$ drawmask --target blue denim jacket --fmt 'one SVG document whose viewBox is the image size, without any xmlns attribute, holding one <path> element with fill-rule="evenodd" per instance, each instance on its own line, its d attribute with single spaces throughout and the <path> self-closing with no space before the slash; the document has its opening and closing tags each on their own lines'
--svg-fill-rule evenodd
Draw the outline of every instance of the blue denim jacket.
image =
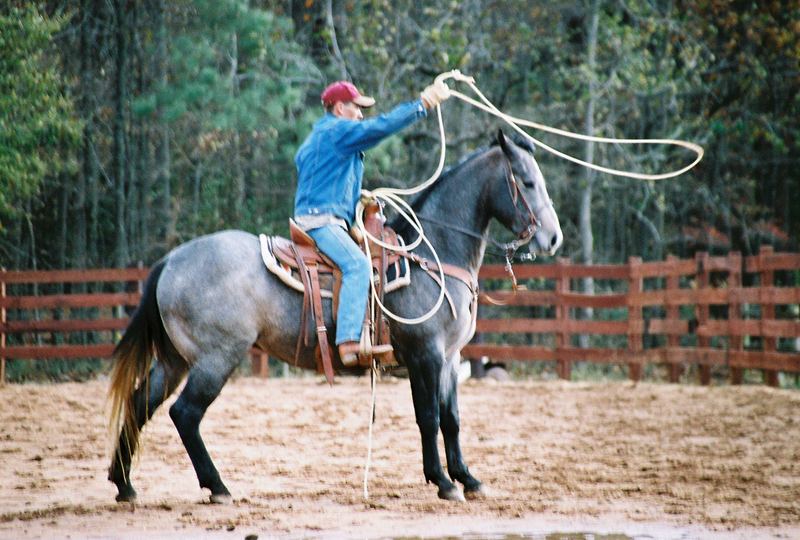
<svg viewBox="0 0 800 540">
<path fill-rule="evenodd" d="M 298 173 L 298 185 L 295 200 L 294 216 L 329 214 L 342 218 L 352 225 L 356 206 L 361 191 L 363 174 L 363 152 L 427 114 L 420 99 L 399 105 L 389 112 L 374 118 L 358 121 L 340 118 L 328 113 L 316 123 L 294 158 Z"/>
</svg>

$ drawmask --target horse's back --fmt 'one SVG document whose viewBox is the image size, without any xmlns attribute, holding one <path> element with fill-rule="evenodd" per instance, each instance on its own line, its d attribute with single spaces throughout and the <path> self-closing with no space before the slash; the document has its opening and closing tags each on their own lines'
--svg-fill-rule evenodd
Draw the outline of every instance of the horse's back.
<svg viewBox="0 0 800 540">
<path fill-rule="evenodd" d="M 187 294 L 208 299 L 229 293 L 234 284 L 237 290 L 258 279 L 261 274 L 258 241 L 256 236 L 243 231 L 227 230 L 196 238 L 175 248 L 167 255 L 165 267 L 159 280 L 158 293 L 159 307 L 166 307 L 173 298 Z"/>
<path fill-rule="evenodd" d="M 270 306 L 280 305 L 281 296 L 288 294 L 266 271 L 261 260 L 259 242 L 255 235 L 239 230 L 227 230 L 194 239 L 176 248 L 167 255 L 164 269 L 158 283 L 157 298 L 163 323 L 176 348 L 191 363 L 205 355 L 232 355 L 251 346 L 270 323 L 272 312 Z"/>
</svg>

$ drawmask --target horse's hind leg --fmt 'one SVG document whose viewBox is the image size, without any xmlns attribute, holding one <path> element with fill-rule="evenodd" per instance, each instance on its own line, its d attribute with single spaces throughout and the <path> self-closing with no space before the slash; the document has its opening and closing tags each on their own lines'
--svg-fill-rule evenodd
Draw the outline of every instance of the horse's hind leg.
<svg viewBox="0 0 800 540">
<path fill-rule="evenodd" d="M 467 498 L 476 497 L 485 494 L 481 482 L 472 476 L 463 460 L 459 439 L 460 421 L 457 399 L 457 387 L 458 383 L 457 364 L 461 356 L 457 353 L 447 364 L 442 375 L 440 413 L 440 420 L 447 462 L 448 472 L 451 478 L 463 484 L 464 488 L 464 493 Z"/>
<path fill-rule="evenodd" d="M 155 362 L 149 372 L 147 384 L 143 384 L 134 392 L 133 399 L 137 429 L 141 430 L 144 425 L 152 416 L 165 399 L 175 391 L 185 372 L 168 372 L 161 363 Z M 131 444 L 126 430 L 123 425 L 109 471 L 108 479 L 117 486 L 118 493 L 115 499 L 119 502 L 129 502 L 135 500 L 136 492 L 132 485 L 130 477 L 131 460 L 137 449 L 138 439 Z"/>
<path fill-rule="evenodd" d="M 201 488 L 208 488 L 211 492 L 211 503 L 228 503 L 231 499 L 230 493 L 222 481 L 200 435 L 199 425 L 207 409 L 216 398 L 236 365 L 236 362 L 223 367 L 217 362 L 204 362 L 201 358 L 190 371 L 185 387 L 169 412 L 193 465 Z"/>
<path fill-rule="evenodd" d="M 425 351 L 407 361 L 416 418 L 421 436 L 424 474 L 427 482 L 432 482 L 438 486 L 438 496 L 443 499 L 462 501 L 463 497 L 456 486 L 447 478 L 442 467 L 437 444 L 440 421 L 440 380 L 442 363 L 441 356 L 432 351 Z"/>
</svg>

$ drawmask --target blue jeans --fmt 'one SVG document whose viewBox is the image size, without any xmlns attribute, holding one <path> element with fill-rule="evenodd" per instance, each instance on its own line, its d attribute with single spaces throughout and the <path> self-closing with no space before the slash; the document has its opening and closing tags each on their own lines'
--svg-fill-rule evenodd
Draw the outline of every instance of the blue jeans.
<svg viewBox="0 0 800 540">
<path fill-rule="evenodd" d="M 347 341 L 359 341 L 366 312 L 370 278 L 372 273 L 371 266 L 365 255 L 343 227 L 336 225 L 328 225 L 306 231 L 315 241 L 319 250 L 333 261 L 338 266 L 342 273 L 342 282 L 338 301 L 336 339 L 337 345 Z"/>
</svg>

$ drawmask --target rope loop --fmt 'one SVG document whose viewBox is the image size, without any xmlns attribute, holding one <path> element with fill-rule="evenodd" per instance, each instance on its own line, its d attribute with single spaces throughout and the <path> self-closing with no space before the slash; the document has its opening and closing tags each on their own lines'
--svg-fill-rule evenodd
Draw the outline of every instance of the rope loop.
<svg viewBox="0 0 800 540">
<path fill-rule="evenodd" d="M 474 79 L 464 76 L 459 73 L 450 72 L 441 74 L 442 80 L 452 78 L 460 82 L 464 82 L 480 99 L 482 103 L 475 100 L 455 90 L 450 91 L 451 97 L 455 97 L 475 107 L 485 111 L 505 121 L 516 131 L 525 137 L 533 144 L 559 157 L 588 168 L 616 176 L 645 180 L 660 180 L 676 177 L 694 168 L 702 159 L 704 155 L 704 148 L 696 143 L 675 139 L 636 139 L 601 137 L 580 134 L 515 117 L 502 112 L 484 96 L 474 83 Z M 697 156 L 689 165 L 677 170 L 659 174 L 648 174 L 622 170 L 605 167 L 584 161 L 559 151 L 533 137 L 518 126 L 524 126 L 568 138 L 607 144 L 638 144 L 679 146 L 693 151 Z"/>
<path fill-rule="evenodd" d="M 660 180 L 676 177 L 690 170 L 700 162 L 704 154 L 702 146 L 691 142 L 674 139 L 632 139 L 601 137 L 579 134 L 518 118 L 502 112 L 478 89 L 473 78 L 463 74 L 457 69 L 437 75 L 436 83 L 451 80 L 466 84 L 481 101 L 477 100 L 450 88 L 451 96 L 501 119 L 533 144 L 557 156 L 585 167 L 612 175 L 643 180 Z M 440 156 L 437 168 L 427 180 L 415 187 L 405 189 L 381 187 L 370 192 L 365 190 L 356 210 L 356 225 L 362 233 L 367 257 L 371 256 L 368 240 L 385 249 L 409 252 L 424 242 L 431 251 L 439 267 L 440 293 L 432 308 L 420 317 L 406 318 L 393 313 L 380 301 L 376 300 L 381 310 L 391 319 L 406 324 L 419 324 L 431 318 L 441 306 L 445 296 L 445 277 L 437 253 L 426 237 L 421 223 L 411 207 L 402 197 L 416 194 L 430 187 L 440 176 L 444 166 L 446 150 L 446 140 L 441 106 L 437 104 L 436 108 L 440 139 Z M 524 126 L 569 138 L 608 144 L 639 144 L 679 146 L 693 151 L 697 156 L 689 165 L 677 170 L 659 174 L 647 174 L 604 167 L 578 159 L 553 148 L 533 137 L 519 126 Z M 401 248 L 387 244 L 367 231 L 363 224 L 364 197 L 389 205 L 405 219 L 419 235 L 413 242 Z M 376 286 L 371 283 L 373 294 Z"/>
<path fill-rule="evenodd" d="M 691 169 L 702 159 L 704 152 L 702 147 L 694 143 L 671 139 L 617 139 L 577 134 L 507 115 L 495 107 L 478 89 L 473 78 L 462 74 L 459 70 L 442 73 L 435 78 L 436 82 L 443 82 L 450 79 L 467 84 L 483 103 L 477 101 L 451 88 L 450 95 L 500 118 L 534 144 L 559 157 L 594 170 L 618 176 L 647 180 L 658 180 L 675 177 Z M 356 210 L 356 225 L 361 231 L 367 256 L 371 258 L 369 240 L 386 249 L 409 252 L 424 242 L 430 249 L 439 269 L 440 293 L 433 307 L 421 317 L 405 318 L 391 312 L 378 298 L 372 279 L 371 286 L 376 303 L 386 315 L 396 321 L 406 324 L 420 324 L 433 316 L 441 306 L 445 296 L 445 276 L 438 255 L 424 233 L 420 220 L 411 207 L 402 197 L 419 193 L 433 184 L 439 177 L 444 167 L 446 144 L 441 108 L 438 104 L 436 108 L 440 138 L 440 159 L 435 172 L 424 182 L 414 188 L 402 189 L 381 187 L 372 191 L 363 191 Z M 567 155 L 539 141 L 518 126 L 525 126 L 570 138 L 601 143 L 626 144 L 663 144 L 679 146 L 695 151 L 697 157 L 691 164 L 679 170 L 661 174 L 645 174 L 602 167 Z M 405 219 L 419 235 L 413 242 L 401 248 L 387 244 L 367 231 L 363 222 L 363 215 L 366 205 L 374 199 L 381 204 L 386 203 Z M 371 369 L 371 401 L 368 434 L 368 448 L 363 480 L 363 500 L 369 499 L 368 482 L 372 453 L 372 434 L 375 413 L 377 366 L 374 360 Z M 503 246 L 506 250 L 506 270 L 511 277 L 514 292 L 525 287 L 518 285 L 512 266 L 513 257 L 521 242 L 517 240 Z M 499 302 L 482 292 L 483 297 L 495 305 L 505 305 L 507 302 Z"/>
</svg>

